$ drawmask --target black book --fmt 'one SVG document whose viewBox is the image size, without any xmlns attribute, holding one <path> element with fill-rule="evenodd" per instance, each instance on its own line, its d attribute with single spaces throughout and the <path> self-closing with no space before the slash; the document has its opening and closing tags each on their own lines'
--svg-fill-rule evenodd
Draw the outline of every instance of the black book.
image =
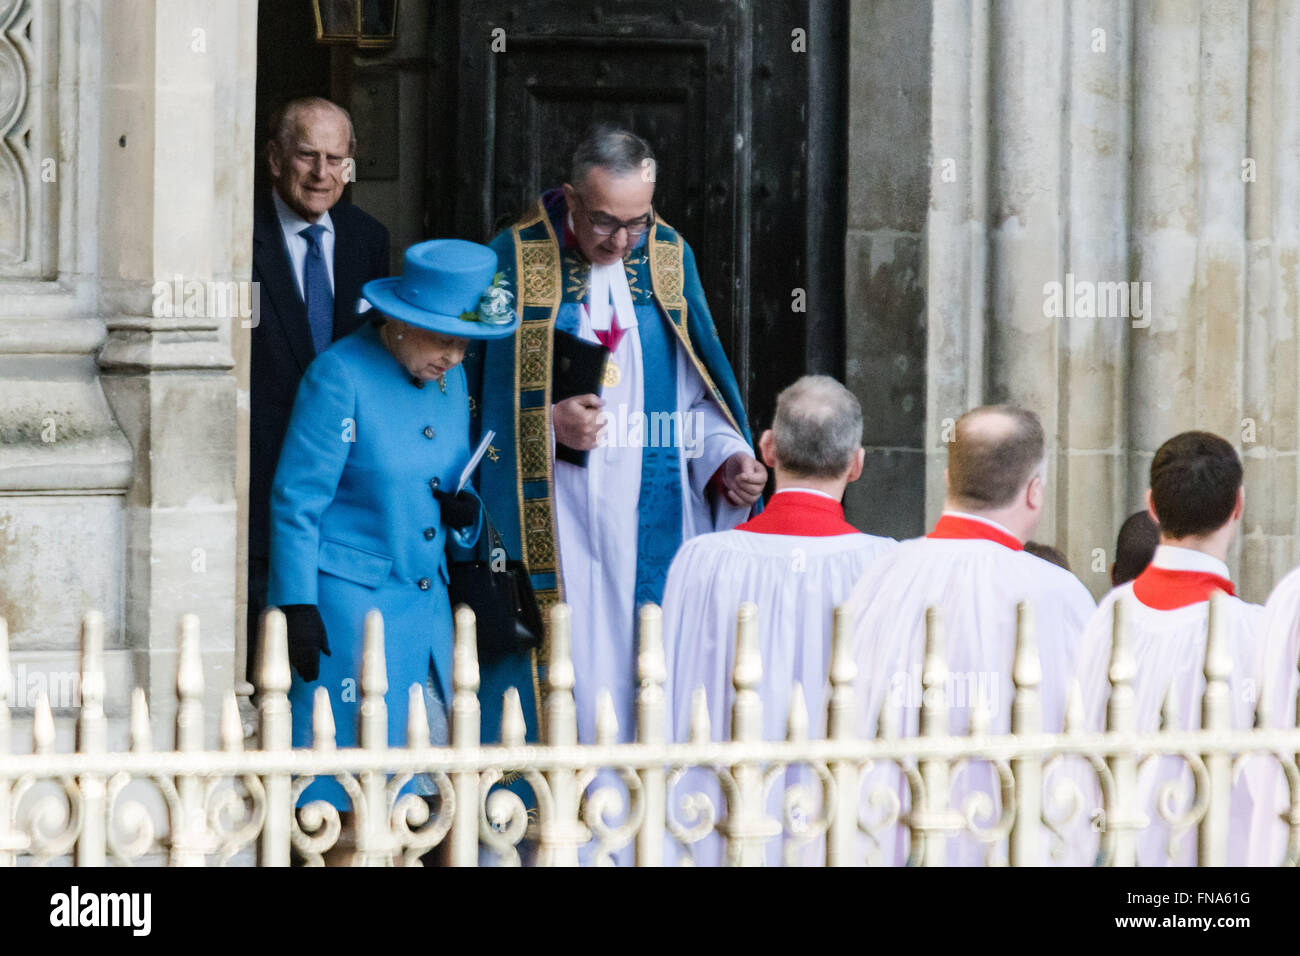
<svg viewBox="0 0 1300 956">
<path fill-rule="evenodd" d="M 554 332 L 552 394 L 552 404 L 580 395 L 601 394 L 605 365 L 610 351 L 602 344 L 588 342 L 557 328 Z M 556 458 L 583 468 L 587 465 L 588 452 L 571 448 L 556 440 Z"/>
</svg>

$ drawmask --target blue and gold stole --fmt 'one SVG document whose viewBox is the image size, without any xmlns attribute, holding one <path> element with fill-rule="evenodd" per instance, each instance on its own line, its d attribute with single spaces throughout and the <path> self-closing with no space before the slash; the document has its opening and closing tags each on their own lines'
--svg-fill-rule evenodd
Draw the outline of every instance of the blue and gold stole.
<svg viewBox="0 0 1300 956">
<path fill-rule="evenodd" d="M 564 598 L 555 523 L 553 469 L 549 423 L 553 330 L 564 306 L 586 301 L 590 267 L 576 250 L 563 249 L 560 241 L 566 210 L 561 190 L 552 190 L 518 223 L 492 240 L 508 285 L 515 291 L 522 324 L 514 338 L 486 343 L 478 384 L 471 382 L 471 392 L 482 395 L 482 408 L 474 410 L 479 430 L 494 429 L 498 436 L 479 473 L 479 487 L 511 553 L 523 555 L 542 611 Z M 676 230 L 658 218 L 649 233 L 624 261 L 635 305 L 657 304 L 667 322 L 649 322 L 637 311 L 644 366 L 670 370 L 668 375 L 645 375 L 645 412 L 676 410 L 674 338 L 680 344 L 733 426 L 749 440 L 736 386 L 701 298 L 697 317 L 688 306 L 685 244 Z M 680 448 L 679 440 L 669 447 L 643 448 L 643 484 L 636 602 L 659 601 L 668 565 L 681 541 Z M 706 360 L 702 362 L 694 343 L 707 329 Z M 720 390 L 710 369 L 721 363 L 724 389 Z M 662 533 L 669 520 L 676 520 L 670 536 Z M 673 508 L 672 515 L 655 514 L 662 508 Z M 501 386 L 513 382 L 512 394 Z"/>
</svg>

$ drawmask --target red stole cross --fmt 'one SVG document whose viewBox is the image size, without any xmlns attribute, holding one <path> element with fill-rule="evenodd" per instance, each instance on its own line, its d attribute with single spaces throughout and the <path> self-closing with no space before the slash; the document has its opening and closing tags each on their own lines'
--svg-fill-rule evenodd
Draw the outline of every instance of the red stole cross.
<svg viewBox="0 0 1300 956">
<path fill-rule="evenodd" d="M 620 327 L 616 313 L 611 304 L 611 321 L 609 329 L 605 331 L 593 330 L 600 343 L 606 347 L 611 354 L 615 352 L 622 337 L 626 330 Z"/>
</svg>

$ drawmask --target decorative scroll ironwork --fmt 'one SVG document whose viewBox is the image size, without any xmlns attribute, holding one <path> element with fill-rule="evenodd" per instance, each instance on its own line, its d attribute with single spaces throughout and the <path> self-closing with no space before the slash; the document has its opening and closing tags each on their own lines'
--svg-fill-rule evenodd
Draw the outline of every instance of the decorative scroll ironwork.
<svg viewBox="0 0 1300 956">
<path fill-rule="evenodd" d="M 724 861 L 744 865 L 945 865 L 959 844 L 978 849 L 985 863 L 1019 865 L 1066 861 L 1119 865 L 1168 862 L 1223 862 L 1228 840 L 1226 799 L 1247 780 L 1279 833 L 1275 863 L 1300 864 L 1300 729 L 1231 730 L 1218 610 L 1212 601 L 1201 730 L 1174 730 L 1172 700 L 1160 730 L 1139 732 L 1132 702 L 1134 672 L 1121 610 L 1117 611 L 1107 729 L 1086 731 L 1076 690 L 1071 692 L 1062 733 L 1043 732 L 1032 618 L 1023 606 L 1017 626 L 1010 733 L 990 733 L 991 715 L 977 704 L 966 736 L 952 735 L 943 694 L 923 693 L 917 736 L 901 736 L 899 715 L 883 707 L 873 736 L 861 736 L 847 614 L 836 611 L 825 739 L 811 739 L 802 689 L 793 689 L 786 740 L 763 740 L 754 605 L 739 609 L 731 739 L 717 740 L 709 724 L 707 702 L 698 690 L 684 740 L 667 740 L 664 654 L 658 608 L 641 609 L 636 740 L 623 743 L 608 699 L 599 701 L 596 741 L 579 745 L 569 649 L 569 608 L 551 609 L 543 743 L 529 745 L 517 692 L 504 700 L 500 745 L 481 745 L 474 619 L 467 607 L 456 610 L 451 746 L 431 746 L 421 690 L 413 687 L 406 746 L 388 741 L 383 624 L 376 611 L 366 618 L 359 747 L 338 749 L 327 691 L 316 691 L 312 747 L 292 749 L 289 730 L 289 669 L 283 616 L 274 610 L 264 618 L 259 747 L 246 749 L 233 695 L 223 701 L 218 749 L 204 747 L 198 619 L 180 621 L 176 750 L 153 750 L 144 692 L 132 696 L 129 753 L 109 753 L 103 704 L 103 617 L 89 612 L 82 623 L 82 696 L 75 753 L 56 753 L 54 718 L 46 700 L 35 707 L 31 753 L 10 754 L 8 630 L 0 628 L 0 865 L 86 864 L 261 865 L 418 865 L 435 850 L 451 865 L 569 865 L 635 860 L 638 865 Z M 928 615 L 923 687 L 940 688 L 947 676 L 942 621 L 933 609 Z M 317 778 L 337 780 L 346 806 L 302 798 Z M 1140 841 L 1160 846 L 1159 860 L 1141 859 Z"/>
</svg>

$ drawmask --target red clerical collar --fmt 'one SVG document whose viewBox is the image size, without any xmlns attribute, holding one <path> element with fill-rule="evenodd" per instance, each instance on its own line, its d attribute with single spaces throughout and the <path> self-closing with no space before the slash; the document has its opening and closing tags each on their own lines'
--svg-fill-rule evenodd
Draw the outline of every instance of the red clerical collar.
<svg viewBox="0 0 1300 956">
<path fill-rule="evenodd" d="M 1156 610 L 1172 610 L 1208 600 L 1214 591 L 1221 590 L 1230 595 L 1236 594 L 1231 580 L 1215 574 L 1199 571 L 1176 570 L 1149 565 L 1133 582 L 1133 594 L 1143 605 Z"/>
<path fill-rule="evenodd" d="M 1010 534 L 986 522 L 950 514 L 945 514 L 940 517 L 933 531 L 926 537 L 934 539 L 981 539 L 991 541 L 1016 551 L 1023 551 L 1023 543 Z"/>
<path fill-rule="evenodd" d="M 737 530 L 755 533 L 813 537 L 831 536 L 860 533 L 858 529 L 844 521 L 842 504 L 822 495 L 790 490 L 774 494 L 767 504 L 763 512 L 746 522 L 737 526 Z"/>
</svg>

